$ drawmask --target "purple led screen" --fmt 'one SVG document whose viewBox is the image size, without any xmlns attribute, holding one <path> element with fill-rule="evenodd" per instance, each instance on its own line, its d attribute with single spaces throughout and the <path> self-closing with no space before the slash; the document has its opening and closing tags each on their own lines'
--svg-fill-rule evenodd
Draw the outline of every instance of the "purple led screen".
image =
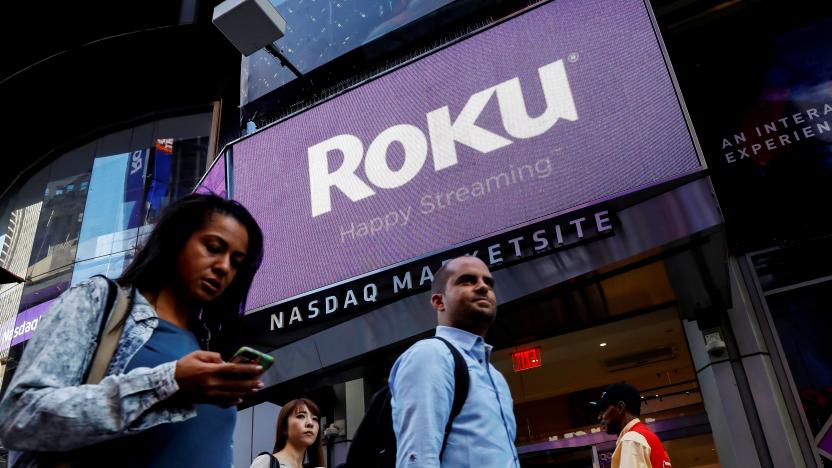
<svg viewBox="0 0 832 468">
<path fill-rule="evenodd" d="M 8 347 L 14 346 L 25 341 L 29 340 L 35 331 L 40 318 L 47 312 L 54 301 L 54 299 L 40 304 L 20 312 L 13 321 L 9 320 L 2 326 L 0 326 L 0 331 L 3 335 L 0 344 L 4 344 L 8 343 Z M 15 325 L 11 326 L 12 322 Z"/>
<path fill-rule="evenodd" d="M 832 427 L 827 425 L 824 432 L 817 437 L 818 441 L 817 447 L 829 454 L 832 454 Z"/>
<path fill-rule="evenodd" d="M 699 170 L 700 164 L 646 7 L 638 0 L 559 0 L 544 5 L 380 77 L 238 142 L 234 147 L 233 172 L 236 199 L 252 210 L 267 235 L 265 260 L 251 290 L 248 305 L 250 310 L 389 266 L 627 192 Z"/>
<path fill-rule="evenodd" d="M 195 190 L 196 193 L 213 193 L 227 199 L 226 174 L 225 154 L 221 154 L 216 160 L 203 179 Z"/>
</svg>

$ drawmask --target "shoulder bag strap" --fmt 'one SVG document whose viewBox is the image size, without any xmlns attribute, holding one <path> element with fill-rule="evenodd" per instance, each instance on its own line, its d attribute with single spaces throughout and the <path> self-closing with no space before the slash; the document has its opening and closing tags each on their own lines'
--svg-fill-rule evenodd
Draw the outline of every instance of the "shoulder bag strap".
<svg viewBox="0 0 832 468">
<path fill-rule="evenodd" d="M 262 452 L 257 455 L 257 457 L 264 455 L 268 456 L 270 460 L 270 468 L 279 468 L 279 463 L 277 459 L 272 453 L 268 452 Z"/>
<path fill-rule="evenodd" d="M 130 304 L 133 294 L 132 287 L 127 294 L 123 288 L 107 277 L 108 285 L 108 295 L 107 304 L 103 313 L 96 351 L 91 364 L 87 371 L 86 384 L 97 384 L 103 379 L 120 340 L 128 314 Z"/>
<path fill-rule="evenodd" d="M 457 348 L 447 340 L 437 336 L 432 337 L 441 340 L 449 348 L 454 359 L 454 396 L 451 410 L 448 421 L 446 424 L 442 446 L 439 458 L 442 458 L 452 427 L 453 421 L 459 414 L 466 401 L 468 394 L 470 382 L 470 378 L 466 362 Z"/>
</svg>

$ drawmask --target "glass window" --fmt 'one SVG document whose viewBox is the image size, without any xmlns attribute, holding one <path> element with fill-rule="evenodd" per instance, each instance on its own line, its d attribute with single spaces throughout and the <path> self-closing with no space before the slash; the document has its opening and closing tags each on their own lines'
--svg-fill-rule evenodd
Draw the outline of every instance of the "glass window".
<svg viewBox="0 0 832 468">
<path fill-rule="evenodd" d="M 212 113 L 205 113 L 164 119 L 107 135 L 61 156 L 0 202 L 0 265 L 27 279 L 26 285 L 0 285 L 0 333 L 13 321 L 19 310 L 28 309 L 56 297 L 68 287 L 97 274 L 117 277 L 132 258 L 136 247 L 149 233 L 161 210 L 173 201 L 191 192 L 207 168 L 212 120 Z M 10 345 L 4 334 L 0 334 L 0 354 Z"/>
<path fill-rule="evenodd" d="M 73 264 L 70 263 L 40 275 L 32 277 L 23 287 L 19 305 L 19 311 L 24 311 L 44 302 L 55 298 L 68 289 L 72 275 Z"/>
<path fill-rule="evenodd" d="M 23 288 L 23 284 L 7 284 L 0 286 L 0 359 L 6 357 L 13 338 L 13 331 Z M 4 366 L 0 363 L 0 379 L 2 379 L 2 369 Z"/>
<path fill-rule="evenodd" d="M 830 266 L 832 247 L 828 238 L 795 244 L 789 247 L 762 252 L 751 257 L 772 320 L 774 331 L 779 339 L 788 373 L 792 381 L 812 436 L 821 439 L 824 434 L 829 435 L 832 424 L 832 349 L 827 344 L 827 332 L 832 325 L 829 312 L 832 307 L 832 270 Z M 823 445 L 829 441 L 818 443 L 822 450 L 830 448 Z M 829 449 L 821 452 L 828 457 Z"/>
<path fill-rule="evenodd" d="M 304 74 L 348 52 L 430 13 L 451 2 L 453 0 L 393 0 L 380 2 L 372 0 L 330 0 L 326 1 L 282 0 L 270 0 L 287 23 L 285 35 L 274 43 L 290 63 Z M 284 67 L 264 49 L 248 57 L 242 57 L 243 83 L 241 89 L 241 102 L 245 104 L 295 79 L 290 70 Z"/>
<path fill-rule="evenodd" d="M 752 261 L 762 287 L 765 292 L 769 292 L 784 288 L 823 277 L 832 276 L 832 250 L 829 245 L 829 240 L 820 239 L 810 242 L 804 242 L 785 249 L 777 249 L 754 255 Z"/>
<path fill-rule="evenodd" d="M 72 279 L 73 285 L 95 274 L 119 275 L 142 237 L 146 237 L 163 209 L 173 201 L 190 193 L 206 170 L 211 119 L 211 113 L 161 120 L 150 126 L 138 127 L 129 143 L 122 139 L 121 149 L 132 149 L 118 154 L 102 155 L 96 158 L 88 188 L 87 203 L 76 262 L 79 262 Z M 109 143 L 105 148 L 110 150 L 120 148 L 114 143 Z"/>
<path fill-rule="evenodd" d="M 79 216 L 83 211 L 86 193 L 73 189 L 82 182 L 89 180 L 91 164 L 94 156 L 95 144 L 91 143 L 70 151 L 50 164 L 47 170 L 48 181 L 40 205 L 40 210 L 26 272 L 27 283 L 23 286 L 18 309 L 22 311 L 33 307 L 55 297 L 68 288 L 71 272 L 71 266 L 75 257 L 81 223 Z"/>
<path fill-rule="evenodd" d="M 48 185 L 48 195 L 44 196 L 31 255 L 27 272 L 27 277 L 37 277 L 73 262 L 78 241 L 78 236 L 81 225 L 76 214 L 83 212 L 86 194 L 78 191 L 66 191 L 60 188 L 75 184 L 67 182 L 77 182 L 90 179 L 89 171 L 57 180 L 50 181 Z"/>
<path fill-rule="evenodd" d="M 828 281 L 799 289 L 768 296 L 767 301 L 776 328 L 807 419 L 815 436 L 832 416 L 832 349 L 827 345 L 826 338 L 828 330 L 832 329 L 832 317 L 829 313 L 832 308 L 832 294 L 829 293 L 832 282 Z"/>
<path fill-rule="evenodd" d="M 89 189 L 86 203 L 84 221 L 81 229 L 78 252 L 75 260 L 79 261 L 107 255 L 113 253 L 114 247 L 119 249 L 122 245 L 114 246 L 116 233 L 120 233 L 119 240 L 123 240 L 126 236 L 122 233 L 128 228 L 128 221 L 131 217 L 136 206 L 136 200 L 125 200 L 118 194 L 126 194 L 129 153 L 96 158 L 93 166 Z"/>
<path fill-rule="evenodd" d="M 45 168 L 36 174 L 5 200 L 5 206 L 0 213 L 0 226 L 3 230 L 3 246 L 0 252 L 0 266 L 24 278 L 26 274 L 40 214 L 43 196 L 48 180 L 49 169 Z M 0 359 L 7 356 L 12 336 L 10 332 L 14 327 L 15 319 L 18 312 L 23 290 L 23 284 L 0 284 Z M 0 363 L 0 369 L 5 367 Z"/>
<path fill-rule="evenodd" d="M 113 254 L 78 262 L 74 267 L 72 282 L 73 285 L 79 282 L 96 275 L 102 275 L 113 278 L 118 277 L 132 259 L 135 251 L 131 249 Z"/>
</svg>

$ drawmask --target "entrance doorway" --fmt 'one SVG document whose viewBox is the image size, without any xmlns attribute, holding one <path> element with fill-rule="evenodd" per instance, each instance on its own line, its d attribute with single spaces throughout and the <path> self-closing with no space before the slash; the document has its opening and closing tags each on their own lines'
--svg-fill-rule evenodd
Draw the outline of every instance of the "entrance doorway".
<svg viewBox="0 0 832 468">
<path fill-rule="evenodd" d="M 716 467 L 719 463 L 678 308 L 678 303 L 662 260 L 643 262 L 637 258 L 586 277 L 501 306 L 498 321 L 488 339 L 498 350 L 492 354 L 492 363 L 506 378 L 514 400 L 517 425 L 517 444 L 523 467 L 609 467 L 617 436 L 604 433 L 597 420 L 597 413 L 587 402 L 599 399 L 604 388 L 611 383 L 626 382 L 636 387 L 642 395 L 641 418 L 662 440 L 675 467 Z M 533 356 L 538 362 L 531 362 L 526 356 Z"/>
</svg>

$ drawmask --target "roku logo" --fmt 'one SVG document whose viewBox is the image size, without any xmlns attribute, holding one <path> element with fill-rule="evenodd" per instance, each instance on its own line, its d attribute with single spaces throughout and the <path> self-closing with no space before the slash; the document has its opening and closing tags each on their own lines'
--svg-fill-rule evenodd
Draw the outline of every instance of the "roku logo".
<svg viewBox="0 0 832 468">
<path fill-rule="evenodd" d="M 484 154 L 510 145 L 514 141 L 475 124 L 492 95 L 496 94 L 502 123 L 507 134 L 516 139 L 529 139 L 545 133 L 561 118 L 575 122 L 578 118 L 562 59 L 538 68 L 538 72 L 546 104 L 545 110 L 538 117 L 530 117 L 527 112 L 519 78 L 514 78 L 473 94 L 455 120 L 451 120 L 449 107 L 445 106 L 426 113 L 428 137 L 418 127 L 408 124 L 395 125 L 381 132 L 370 144 L 365 153 L 362 141 L 354 135 L 344 134 L 333 137 L 308 148 L 312 217 L 331 211 L 331 188 L 336 188 L 353 201 L 358 201 L 376 194 L 373 188 L 392 189 L 403 186 L 419 173 L 426 162 L 429 142 L 435 172 L 458 164 L 456 144 L 460 143 Z M 391 170 L 387 159 L 388 147 L 396 142 L 404 149 L 404 161 L 400 168 Z M 339 150 L 343 155 L 343 164 L 330 172 L 328 154 Z M 366 182 L 355 173 L 363 159 Z"/>
</svg>

